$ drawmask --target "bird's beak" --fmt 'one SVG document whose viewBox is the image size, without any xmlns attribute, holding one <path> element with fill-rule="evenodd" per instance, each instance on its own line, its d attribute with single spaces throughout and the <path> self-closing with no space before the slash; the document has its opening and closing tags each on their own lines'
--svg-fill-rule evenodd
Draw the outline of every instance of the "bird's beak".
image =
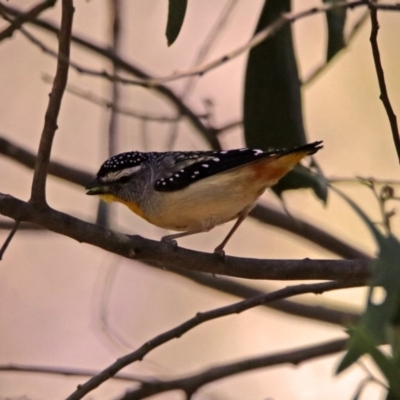
<svg viewBox="0 0 400 400">
<path fill-rule="evenodd" d="M 87 184 L 85 188 L 86 190 L 86 194 L 89 195 L 98 195 L 105 194 L 109 193 L 109 189 L 108 185 L 105 184 L 100 182 L 97 178 L 95 178 Z"/>
</svg>

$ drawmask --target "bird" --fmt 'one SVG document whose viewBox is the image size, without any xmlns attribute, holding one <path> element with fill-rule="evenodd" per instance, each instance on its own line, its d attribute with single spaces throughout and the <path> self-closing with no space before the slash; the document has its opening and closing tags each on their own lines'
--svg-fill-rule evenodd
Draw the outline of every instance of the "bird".
<svg viewBox="0 0 400 400">
<path fill-rule="evenodd" d="M 278 150 L 265 150 L 245 148 L 214 151 L 125 152 L 111 157 L 102 164 L 96 176 L 86 187 L 86 195 L 97 195 L 106 202 L 119 202 L 150 223 L 162 228 L 179 232 L 163 236 L 160 240 L 177 246 L 176 239 L 190 235 L 209 231 L 215 227 L 232 220 L 237 220 L 224 239 L 213 252 L 224 256 L 224 247 L 266 189 L 274 185 L 306 156 L 314 154 L 323 147 L 321 140 L 298 147 Z"/>
</svg>

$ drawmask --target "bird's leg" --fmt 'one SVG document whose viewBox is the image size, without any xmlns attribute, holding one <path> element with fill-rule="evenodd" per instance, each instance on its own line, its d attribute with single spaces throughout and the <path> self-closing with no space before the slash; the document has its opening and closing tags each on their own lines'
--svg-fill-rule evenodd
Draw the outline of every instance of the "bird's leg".
<svg viewBox="0 0 400 400">
<path fill-rule="evenodd" d="M 234 225 L 220 245 L 219 245 L 215 248 L 214 253 L 218 254 L 222 257 L 224 257 L 225 253 L 223 249 L 236 230 L 237 230 L 240 225 L 245 219 L 247 216 L 250 209 L 247 209 L 241 213 L 240 214 L 237 219 Z"/>
</svg>

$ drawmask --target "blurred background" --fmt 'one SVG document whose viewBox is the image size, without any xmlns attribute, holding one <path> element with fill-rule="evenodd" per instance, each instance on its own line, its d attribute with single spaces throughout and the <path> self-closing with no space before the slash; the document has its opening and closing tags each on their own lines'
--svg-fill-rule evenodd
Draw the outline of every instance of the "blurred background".
<svg viewBox="0 0 400 400">
<path fill-rule="evenodd" d="M 197 312 L 229 304 L 238 299 L 200 286 L 167 271 L 157 270 L 49 232 L 19 230 L 0 264 L 0 365 L 8 366 L 12 364 L 100 370 L 153 337 L 190 318 Z M 370 23 L 367 19 L 350 43 L 313 82 L 303 88 L 303 109 L 308 141 L 323 140 L 325 147 L 316 157 L 327 178 L 373 177 L 384 180 L 397 180 L 398 162 L 387 117 L 379 98 L 379 90 L 369 42 Z M 203 61 L 209 61 L 228 53 L 249 40 L 253 33 L 264 2 L 260 0 L 235 1 L 193 0 L 189 3 L 183 27 L 176 42 L 168 48 L 165 36 L 168 1 L 119 0 L 120 24 L 119 54 L 153 76 L 160 77 L 193 67 L 208 39 L 213 38 Z M 257 308 L 244 313 L 209 322 L 152 352 L 141 362 L 123 370 L 136 376 L 166 378 L 197 372 L 211 366 L 263 354 L 292 349 L 346 336 L 342 327 L 286 315 L 272 310 Z M 51 86 L 44 77 L 55 75 L 55 59 L 16 31 L 13 37 L 0 43 L 0 135 L 36 154 Z M 282 366 L 234 376 L 206 386 L 195 395 L 195 399 L 350 399 L 366 374 L 362 368 L 353 367 L 341 375 L 333 376 L 340 356 L 336 355 L 307 362 L 296 367 Z M 109 155 L 108 136 L 111 110 L 89 100 L 95 96 L 112 100 L 112 84 L 107 80 L 70 69 L 69 92 L 65 93 L 51 159 L 94 174 Z M 192 81 L 192 88 L 187 90 L 188 78 L 166 83 L 198 115 L 208 114 L 208 123 L 217 128 L 233 123 L 234 127 L 220 134 L 221 145 L 226 149 L 244 146 L 242 116 L 245 67 L 248 54 L 246 53 Z M 128 115 L 116 114 L 114 152 L 207 149 L 209 145 L 184 117 L 177 124 L 144 120 Z M 351 209 L 331 192 L 326 206 L 309 190 L 284 192 L 285 204 L 290 213 L 314 224 L 371 255 L 377 250 L 368 231 Z M 299 237 L 248 218 L 230 241 L 225 250 L 230 255 L 259 258 L 333 258 L 337 256 Z M 88 378 L 1 371 L 0 376 L 0 399 L 63 399 Z M 295 22 L 293 30 L 300 75 L 302 80 L 324 61 L 327 36 L 324 14 L 319 14 Z M 379 12 L 380 29 L 378 38 L 390 99 L 396 113 L 400 105 L 400 42 L 398 13 Z M 100 46 L 112 47 L 113 1 L 77 1 L 75 5 L 74 33 Z M 85 195 L 83 188 L 49 176 L 47 187 L 48 202 L 51 207 L 91 222 L 96 221 L 97 199 Z M 153 90 L 131 85 L 119 85 L 119 104 L 127 110 L 149 116 L 177 117 L 177 110 Z M 0 191 L 25 200 L 29 200 L 32 171 L 5 157 L 0 157 Z M 110 220 L 112 229 L 157 240 L 166 232 L 141 220 L 121 205 L 111 205 Z M 364 290 L 356 289 L 303 297 L 303 301 L 360 310 L 365 299 Z M 371 190 L 352 181 L 339 186 L 365 210 L 373 221 L 380 221 L 379 206 Z M 231 226 L 224 225 L 208 233 L 178 240 L 181 246 L 209 252 L 220 242 Z M 70 60 L 88 69 L 113 71 L 111 62 L 73 44 Z M 115 399 L 133 384 L 111 380 L 89 395 L 88 399 Z M 28 24 L 24 27 L 49 49 L 57 50 L 56 36 Z M 62 5 L 58 1 L 55 7 L 40 16 L 59 26 Z M 347 12 L 346 33 L 361 18 L 365 8 Z M 283 211 L 282 203 L 268 190 L 259 201 Z M 262 290 L 287 286 L 287 282 L 245 282 Z M 293 12 L 321 5 L 320 1 L 294 0 Z M 376 385 L 369 385 L 362 398 L 369 399 L 382 397 L 382 389 Z M 27 0 L 12 0 L 2 4 L 27 10 L 37 3 Z M 213 30 L 223 14 L 227 16 L 224 26 L 216 34 Z M 182 399 L 181 393 L 168 393 L 153 398 Z M 393 232 L 399 232 L 397 217 L 393 221 Z M 9 231 L 1 230 L 1 241 L 5 240 Z M 2 20 L 0 30 L 8 25 Z"/>
</svg>

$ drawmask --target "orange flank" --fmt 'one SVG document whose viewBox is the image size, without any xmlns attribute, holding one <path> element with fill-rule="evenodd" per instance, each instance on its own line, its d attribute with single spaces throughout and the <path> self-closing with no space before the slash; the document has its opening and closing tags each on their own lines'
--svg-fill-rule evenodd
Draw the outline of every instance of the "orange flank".
<svg viewBox="0 0 400 400">
<path fill-rule="evenodd" d="M 255 172 L 255 178 L 263 180 L 278 180 L 286 174 L 306 156 L 310 153 L 306 151 L 300 151 L 291 153 L 281 156 L 266 158 L 250 164 Z"/>
</svg>

